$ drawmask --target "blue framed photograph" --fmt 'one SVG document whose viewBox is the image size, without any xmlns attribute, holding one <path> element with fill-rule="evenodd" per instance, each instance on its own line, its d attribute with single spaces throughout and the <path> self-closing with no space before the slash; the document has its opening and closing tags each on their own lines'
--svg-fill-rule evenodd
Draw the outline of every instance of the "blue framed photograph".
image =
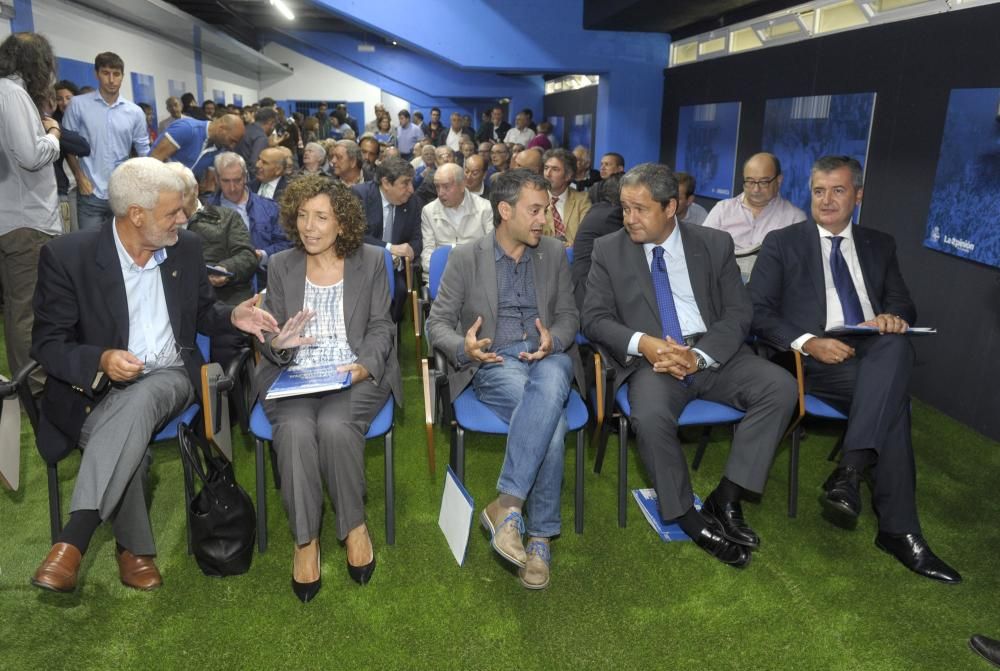
<svg viewBox="0 0 1000 671">
<path fill-rule="evenodd" d="M 924 247 L 1000 268 L 1000 88 L 954 89 L 950 94 L 926 229 Z"/>
<path fill-rule="evenodd" d="M 572 116 L 572 122 L 569 128 L 568 145 L 571 149 L 582 145 L 590 151 L 593 147 L 593 114 L 581 114 Z"/>
<path fill-rule="evenodd" d="M 560 146 L 566 146 L 564 133 L 565 129 L 565 121 L 563 116 L 550 116 L 546 119 L 552 126 L 552 132 L 555 138 L 560 142 Z M 576 145 L 571 145 L 567 149 L 572 150 Z"/>
<path fill-rule="evenodd" d="M 741 106 L 739 102 L 724 102 L 680 107 L 679 114 L 677 149 L 675 163 L 676 169 L 691 174 L 696 180 L 696 195 L 719 199 L 732 198 Z"/>
<path fill-rule="evenodd" d="M 812 210 L 809 182 L 812 163 L 823 155 L 845 155 L 853 157 L 865 166 L 875 105 L 876 93 L 862 93 L 800 97 L 768 100 L 766 104 L 762 142 L 760 150 L 774 153 L 782 163 L 783 182 L 781 191 L 785 198 L 808 213 Z"/>
<path fill-rule="evenodd" d="M 213 100 L 219 105 L 225 105 L 225 91 L 221 89 L 213 89 Z"/>
<path fill-rule="evenodd" d="M 132 72 L 131 75 L 133 102 L 137 103 L 146 103 L 150 105 L 153 111 L 153 128 L 157 127 L 158 119 L 158 112 L 155 93 L 154 78 L 152 75 L 148 75 Z"/>
</svg>

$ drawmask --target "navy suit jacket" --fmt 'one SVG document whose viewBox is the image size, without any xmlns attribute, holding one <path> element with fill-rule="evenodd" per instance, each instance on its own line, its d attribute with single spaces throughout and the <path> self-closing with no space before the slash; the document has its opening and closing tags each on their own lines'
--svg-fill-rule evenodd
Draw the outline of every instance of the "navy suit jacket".
<svg viewBox="0 0 1000 671">
<path fill-rule="evenodd" d="M 391 244 L 409 243 L 415 255 L 418 266 L 422 247 L 421 218 L 421 203 L 414 194 L 405 205 L 396 207 L 394 215 Z M 367 223 L 365 242 L 384 248 L 386 243 L 382 238 L 383 232 L 383 215 L 381 195 L 379 185 L 373 181 L 355 185 L 351 187 L 361 200 Z"/>
<path fill-rule="evenodd" d="M 760 338 L 777 348 L 787 350 L 791 342 L 807 332 L 820 337 L 826 329 L 826 290 L 818 227 L 813 220 L 808 220 L 770 233 L 766 236 L 754 267 L 749 286 L 754 307 L 753 330 Z M 875 314 L 893 313 L 913 325 L 916 319 L 916 310 L 899 269 L 893 236 L 883 232 L 855 225 L 852 232 L 866 290 Z"/>
<path fill-rule="evenodd" d="M 46 371 L 47 379 L 42 399 L 37 445 L 45 460 L 53 464 L 76 446 L 81 427 L 91 409 L 102 399 L 109 386 L 109 378 L 98 375 L 101 355 L 107 349 L 127 349 L 129 337 L 129 311 L 123 276 L 110 223 L 98 229 L 83 230 L 51 239 L 41 250 L 33 302 L 34 314 L 31 355 Z M 236 332 L 229 319 L 233 308 L 217 301 L 206 273 L 200 236 L 181 228 L 177 244 L 167 249 L 167 257 L 160 266 L 164 295 L 175 341 L 181 348 L 181 357 L 195 391 L 200 394 L 200 367 L 204 362 L 195 341 L 198 331 L 210 336 Z"/>
</svg>

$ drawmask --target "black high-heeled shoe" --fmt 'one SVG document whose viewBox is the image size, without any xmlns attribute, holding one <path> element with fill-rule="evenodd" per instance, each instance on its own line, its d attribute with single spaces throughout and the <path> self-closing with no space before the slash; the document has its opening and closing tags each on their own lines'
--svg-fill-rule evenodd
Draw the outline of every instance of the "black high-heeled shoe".
<svg viewBox="0 0 1000 671">
<path fill-rule="evenodd" d="M 312 600 L 320 590 L 322 583 L 321 577 L 314 581 L 306 583 L 301 583 L 295 580 L 293 572 L 292 585 L 292 589 L 297 598 L 302 602 L 306 603 Z M 321 568 L 321 560 L 319 547 L 317 550 L 317 565 Z"/>
<path fill-rule="evenodd" d="M 348 561 L 347 566 L 348 572 L 352 580 L 362 585 L 366 585 L 370 580 L 375 570 L 376 562 L 374 555 L 372 561 L 365 565 L 361 566 L 353 566 Z"/>
</svg>

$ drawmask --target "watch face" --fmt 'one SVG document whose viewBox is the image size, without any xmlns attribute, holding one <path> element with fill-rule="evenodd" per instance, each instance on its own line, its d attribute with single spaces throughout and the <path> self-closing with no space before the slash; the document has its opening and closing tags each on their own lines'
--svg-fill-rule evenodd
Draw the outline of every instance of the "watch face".
<svg viewBox="0 0 1000 671">
<path fill-rule="evenodd" d="M 707 365 L 707 361 L 704 357 L 697 353 L 697 368 L 699 371 L 704 370 L 708 367 Z"/>
</svg>

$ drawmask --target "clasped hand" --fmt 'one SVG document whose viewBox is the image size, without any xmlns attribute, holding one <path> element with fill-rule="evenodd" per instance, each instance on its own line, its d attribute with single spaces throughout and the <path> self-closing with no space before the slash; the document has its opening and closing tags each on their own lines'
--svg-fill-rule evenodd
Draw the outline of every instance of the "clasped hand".
<svg viewBox="0 0 1000 671">
<path fill-rule="evenodd" d="M 697 371 L 697 357 L 690 347 L 676 342 L 671 338 L 662 339 L 647 335 L 642 335 L 639 341 L 638 347 L 640 352 L 653 367 L 654 372 L 668 374 L 680 380 Z"/>
</svg>

